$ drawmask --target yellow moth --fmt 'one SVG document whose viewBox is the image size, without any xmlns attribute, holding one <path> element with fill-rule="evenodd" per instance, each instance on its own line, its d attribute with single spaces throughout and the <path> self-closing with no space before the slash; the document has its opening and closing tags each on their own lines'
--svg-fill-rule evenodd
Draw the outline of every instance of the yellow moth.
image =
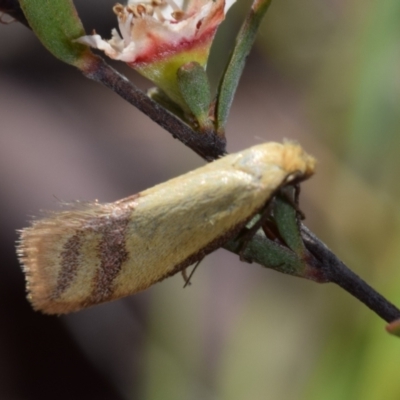
<svg viewBox="0 0 400 400">
<path fill-rule="evenodd" d="M 261 144 L 235 154 L 229 155 L 186 174 L 124 199 L 109 204 L 89 203 L 58 212 L 52 212 L 45 218 L 33 221 L 31 226 L 21 230 L 17 251 L 25 272 L 30 301 L 35 309 L 51 314 L 62 314 L 136 293 L 182 270 L 216 249 L 226 241 L 235 237 L 247 222 L 266 205 L 268 201 L 280 187 L 309 177 L 314 171 L 315 160 L 297 144 L 287 142 Z"/>
</svg>

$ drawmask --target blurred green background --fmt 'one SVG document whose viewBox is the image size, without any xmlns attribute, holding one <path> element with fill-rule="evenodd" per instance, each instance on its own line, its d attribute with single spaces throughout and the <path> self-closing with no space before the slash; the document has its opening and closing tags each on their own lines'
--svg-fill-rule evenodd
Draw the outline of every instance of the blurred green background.
<svg viewBox="0 0 400 400">
<path fill-rule="evenodd" d="M 240 262 L 235 256 L 221 249 L 205 259 L 192 280 L 192 286 L 182 291 L 183 281 L 179 274 L 140 294 L 60 318 L 34 313 L 25 299 L 24 279 L 14 252 L 15 230 L 26 226 L 30 215 L 38 215 L 41 209 L 58 209 L 58 199 L 114 201 L 202 165 L 203 161 L 151 121 L 104 87 L 89 81 L 76 70 L 52 58 L 27 28 L 16 23 L 0 26 L 0 155 L 1 203 L 0 334 L 0 398 L 7 400 L 23 399 L 114 399 L 173 400 L 180 399 L 357 400 L 400 399 L 400 340 L 385 333 L 385 323 L 355 299 L 334 285 L 320 285 Z M 400 2 L 393 0 L 303 0 L 273 1 L 239 86 L 227 128 L 228 150 L 234 152 L 268 140 L 296 139 L 319 160 L 317 175 L 303 185 L 301 206 L 307 216 L 306 223 L 351 268 L 392 301 L 400 306 L 400 180 Z M 249 3 L 238 1 L 219 33 L 209 65 L 212 79 L 216 82 L 232 39 Z M 106 38 L 115 23 L 110 0 L 80 1 L 75 1 L 88 32 L 94 28 Z M 112 64 L 145 90 L 150 85 L 123 64 Z"/>
</svg>

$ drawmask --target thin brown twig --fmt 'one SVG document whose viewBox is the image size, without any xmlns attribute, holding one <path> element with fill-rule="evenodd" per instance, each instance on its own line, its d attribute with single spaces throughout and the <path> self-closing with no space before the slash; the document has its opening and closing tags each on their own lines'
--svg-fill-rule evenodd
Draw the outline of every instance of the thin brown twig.
<svg viewBox="0 0 400 400">
<path fill-rule="evenodd" d="M 224 136 L 219 135 L 215 132 L 199 132 L 195 131 L 188 125 L 156 102 L 136 87 L 122 75 L 107 64 L 102 58 L 98 57 L 98 61 L 90 71 L 83 71 L 84 75 L 93 80 L 101 83 L 112 90 L 128 102 L 140 110 L 159 125 L 165 129 L 181 142 L 207 161 L 212 161 L 224 155 L 226 146 L 226 140 Z"/>
<path fill-rule="evenodd" d="M 352 271 L 319 239 L 305 226 L 301 224 L 301 231 L 304 242 L 307 248 L 317 260 L 317 267 L 328 281 L 338 285 L 363 303 L 388 323 L 400 318 L 400 310 L 370 286 L 356 274 Z"/>
</svg>

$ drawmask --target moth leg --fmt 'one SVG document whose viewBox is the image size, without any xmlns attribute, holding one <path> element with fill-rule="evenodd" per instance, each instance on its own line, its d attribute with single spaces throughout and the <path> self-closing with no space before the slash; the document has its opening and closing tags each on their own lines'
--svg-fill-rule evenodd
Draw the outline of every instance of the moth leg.
<svg viewBox="0 0 400 400">
<path fill-rule="evenodd" d="M 253 237 L 256 233 L 267 221 L 271 214 L 271 204 L 272 203 L 268 202 L 261 212 L 259 220 L 250 228 L 246 230 L 242 236 L 241 241 L 242 241 L 239 252 L 239 256 L 241 261 L 252 262 L 245 258 L 244 253 L 248 244 Z"/>
<path fill-rule="evenodd" d="M 188 281 L 187 268 L 187 267 L 185 268 L 181 271 L 182 277 L 185 283 L 185 286 Z"/>
<path fill-rule="evenodd" d="M 182 287 L 184 288 L 190 285 L 191 285 L 191 283 L 190 281 L 193 276 L 195 271 L 201 262 L 205 257 L 203 256 L 197 261 L 188 277 L 187 274 L 187 268 L 183 269 L 182 271 L 182 275 L 185 282 L 184 286 Z"/>
</svg>

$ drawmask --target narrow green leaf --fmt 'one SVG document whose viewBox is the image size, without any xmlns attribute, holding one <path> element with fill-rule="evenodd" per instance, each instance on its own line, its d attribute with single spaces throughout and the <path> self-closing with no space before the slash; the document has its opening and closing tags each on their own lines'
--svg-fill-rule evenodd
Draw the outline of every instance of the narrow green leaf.
<svg viewBox="0 0 400 400">
<path fill-rule="evenodd" d="M 305 260 L 300 259 L 293 251 L 279 244 L 268 239 L 261 230 L 247 243 L 243 256 L 246 260 L 250 260 L 256 262 L 264 267 L 276 270 L 282 273 L 300 277 L 307 277 L 308 266 Z M 241 251 L 242 243 L 239 237 L 224 244 L 223 247 L 228 250 L 237 254 Z"/>
<path fill-rule="evenodd" d="M 260 24 L 272 0 L 255 0 L 240 30 L 236 39 L 235 45 L 228 64 L 223 76 L 221 80 L 217 96 L 216 115 L 217 131 L 222 132 L 224 131 L 228 116 L 236 89 L 245 64 L 246 58 L 249 54 L 252 47 Z"/>
<path fill-rule="evenodd" d="M 185 102 L 197 120 L 200 126 L 200 130 L 212 129 L 212 124 L 209 118 L 209 112 L 211 101 L 211 94 L 210 87 L 207 75 L 203 67 L 198 62 L 190 62 L 179 68 L 177 72 L 178 84 L 180 91 Z"/>
<path fill-rule="evenodd" d="M 273 215 L 279 232 L 288 247 L 294 251 L 299 257 L 304 257 L 306 253 L 304 244 L 301 236 L 298 218 L 298 213 L 293 206 L 288 200 L 293 198 L 293 194 L 294 188 L 289 186 L 281 189 L 280 193 L 277 194 L 274 201 Z"/>
<path fill-rule="evenodd" d="M 84 65 L 91 57 L 96 57 L 89 51 L 88 47 L 78 43 L 74 43 L 73 40 L 85 35 L 85 31 L 72 1 L 70 0 L 20 0 L 21 7 L 28 21 L 30 26 L 42 43 L 54 56 L 67 63 L 82 69 Z"/>
</svg>

